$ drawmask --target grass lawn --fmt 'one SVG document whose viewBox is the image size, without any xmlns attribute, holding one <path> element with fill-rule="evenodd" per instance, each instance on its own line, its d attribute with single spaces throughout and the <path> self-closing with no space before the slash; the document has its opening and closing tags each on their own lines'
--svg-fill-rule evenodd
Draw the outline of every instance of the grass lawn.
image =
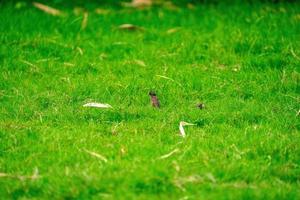
<svg viewBox="0 0 300 200">
<path fill-rule="evenodd" d="M 0 8 L 0 199 L 300 199 L 300 118 L 298 113 L 300 108 L 300 4 L 200 4 L 189 10 L 186 6 L 177 8 L 158 7 L 148 10 L 140 10 L 91 4 L 87 5 L 88 18 L 83 23 L 84 15 L 78 8 L 76 14 L 72 11 L 76 5 L 52 5 L 66 13 L 61 17 L 50 16 L 29 4 L 15 4 L 11 2 L 1 3 Z M 114 109 L 85 108 L 81 105 L 90 102 L 110 103 Z M 158 110 L 151 106 L 148 94 L 151 89 L 156 92 L 162 107 Z M 180 121 L 198 124 L 184 128 L 188 137 L 180 138 L 178 127 Z M 133 24 L 142 28 L 130 31 L 118 29 L 119 25 L 127 23 Z M 195 106 L 202 101 L 205 105 L 205 109 L 199 109 Z"/>
</svg>

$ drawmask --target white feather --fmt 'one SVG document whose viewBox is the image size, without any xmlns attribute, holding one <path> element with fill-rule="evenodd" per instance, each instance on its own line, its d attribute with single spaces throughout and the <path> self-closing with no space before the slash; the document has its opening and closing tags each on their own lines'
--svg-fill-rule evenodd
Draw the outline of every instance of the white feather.
<svg viewBox="0 0 300 200">
<path fill-rule="evenodd" d="M 112 106 L 108 104 L 97 103 L 95 102 L 90 102 L 92 103 L 87 103 L 82 106 L 84 107 L 88 107 L 103 108 L 112 108 Z"/>
</svg>

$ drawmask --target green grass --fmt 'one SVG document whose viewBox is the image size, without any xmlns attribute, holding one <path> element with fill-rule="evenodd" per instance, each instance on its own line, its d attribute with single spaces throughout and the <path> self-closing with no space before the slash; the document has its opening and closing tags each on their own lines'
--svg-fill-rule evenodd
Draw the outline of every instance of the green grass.
<svg viewBox="0 0 300 200">
<path fill-rule="evenodd" d="M 33 8 L 30 4 L 17 10 L 13 3 L 3 3 L 0 8 L 0 172 L 10 176 L 0 176 L 0 199 L 244 199 L 300 199 L 300 139 L 299 134 L 300 122 L 298 117 L 300 85 L 300 4 L 237 4 L 233 5 L 217 4 L 199 4 L 193 11 L 181 6 L 177 11 L 159 7 L 143 11 L 105 6 L 110 12 L 105 15 L 94 14 L 95 5 L 88 7 L 89 15 L 87 29 L 81 30 L 82 15 L 74 15 L 71 7 L 60 7 L 68 14 L 63 17 L 53 17 Z M 83 104 L 91 101 L 110 103 L 115 109 L 103 110 L 83 108 Z M 151 108 L 148 95 L 149 90 L 155 90 L 161 102 L 161 109 Z M 178 137 L 178 125 L 181 120 L 198 124 L 186 128 L 187 138 Z M 116 27 L 125 23 L 130 23 L 143 27 L 145 31 L 121 31 Z M 107 163 L 89 154 L 85 150 L 96 152 L 108 158 Z M 180 151 L 165 159 L 157 159 L 175 149 Z M 31 176 L 37 170 L 39 179 L 21 178 L 19 176 Z M 203 101 L 206 107 L 202 111 L 194 106 Z M 168 35 L 167 30 L 180 26 L 177 32 Z M 135 60 L 142 60 L 146 66 L 139 65 Z M 156 75 L 167 76 L 172 80 L 162 78 Z"/>
</svg>

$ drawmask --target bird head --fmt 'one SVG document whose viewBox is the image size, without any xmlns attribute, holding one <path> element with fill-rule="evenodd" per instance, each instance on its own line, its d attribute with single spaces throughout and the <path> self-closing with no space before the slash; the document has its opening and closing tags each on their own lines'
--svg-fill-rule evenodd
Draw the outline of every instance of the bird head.
<svg viewBox="0 0 300 200">
<path fill-rule="evenodd" d="M 156 96 L 156 93 L 154 91 L 150 91 L 149 94 L 151 96 Z"/>
</svg>

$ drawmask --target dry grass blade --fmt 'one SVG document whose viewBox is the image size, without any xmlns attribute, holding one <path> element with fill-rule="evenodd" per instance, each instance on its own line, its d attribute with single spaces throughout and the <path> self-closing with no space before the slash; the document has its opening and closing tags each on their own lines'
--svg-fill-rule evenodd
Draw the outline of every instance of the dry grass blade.
<svg viewBox="0 0 300 200">
<path fill-rule="evenodd" d="M 37 63 L 47 62 L 52 61 L 56 61 L 60 59 L 60 57 L 56 57 L 54 58 L 48 58 L 36 60 Z"/>
<path fill-rule="evenodd" d="M 85 12 L 83 8 L 79 7 L 75 7 L 73 10 L 74 15 L 78 16 Z"/>
<path fill-rule="evenodd" d="M 33 175 L 30 177 L 33 179 L 38 179 L 39 177 L 39 171 L 37 167 L 34 169 Z"/>
<path fill-rule="evenodd" d="M 177 84 L 181 87 L 183 86 L 178 82 L 173 79 L 166 76 L 160 75 L 156 75 L 157 77 L 169 80 Z"/>
<path fill-rule="evenodd" d="M 20 60 L 21 63 L 22 61 L 22 63 L 27 65 L 30 66 L 32 71 L 39 72 L 39 67 L 28 61 L 24 60 Z"/>
<path fill-rule="evenodd" d="M 94 152 L 84 149 L 85 152 L 93 156 L 98 158 L 106 163 L 108 160 L 103 156 L 95 152 Z"/>
<path fill-rule="evenodd" d="M 83 17 L 83 19 L 81 25 L 81 29 L 83 30 L 87 27 L 88 17 L 88 12 L 84 12 Z"/>
<path fill-rule="evenodd" d="M 70 66 L 71 67 L 75 66 L 75 64 L 66 62 L 64 62 L 65 67 L 66 66 Z"/>
<path fill-rule="evenodd" d="M 290 49 L 292 50 L 290 50 L 293 57 L 297 59 L 298 60 L 300 60 L 300 59 L 296 54 L 292 48 Z"/>
<path fill-rule="evenodd" d="M 159 159 L 165 159 L 180 151 L 177 147 L 176 149 L 175 149 L 169 153 L 161 156 L 160 155 Z"/>
<path fill-rule="evenodd" d="M 39 9 L 48 14 L 55 16 L 62 16 L 63 14 L 63 12 L 59 10 L 43 4 L 37 2 L 33 2 L 34 7 L 38 8 Z"/>
<path fill-rule="evenodd" d="M 79 47 L 76 48 L 76 49 L 80 55 L 83 55 L 83 50 Z"/>
<path fill-rule="evenodd" d="M 20 62 L 21 62 L 35 68 L 37 68 L 37 66 L 25 60 L 20 60 Z"/>
<path fill-rule="evenodd" d="M 35 168 L 33 173 L 34 174 L 30 176 L 18 175 L 4 173 L 0 173 L 0 179 L 1 177 L 6 178 L 4 177 L 11 178 L 16 178 L 21 180 L 28 179 L 34 180 L 39 178 L 40 177 L 39 174 L 38 168 Z"/>
<path fill-rule="evenodd" d="M 166 31 L 167 34 L 172 34 L 177 32 L 182 28 L 178 27 L 174 27 L 176 28 L 172 28 Z"/>
<path fill-rule="evenodd" d="M 201 176 L 197 175 L 189 175 L 191 176 L 183 177 L 178 177 L 173 181 L 176 187 L 177 187 L 183 191 L 185 191 L 186 190 L 184 186 L 189 183 L 196 183 L 203 182 L 204 180 Z"/>
</svg>

